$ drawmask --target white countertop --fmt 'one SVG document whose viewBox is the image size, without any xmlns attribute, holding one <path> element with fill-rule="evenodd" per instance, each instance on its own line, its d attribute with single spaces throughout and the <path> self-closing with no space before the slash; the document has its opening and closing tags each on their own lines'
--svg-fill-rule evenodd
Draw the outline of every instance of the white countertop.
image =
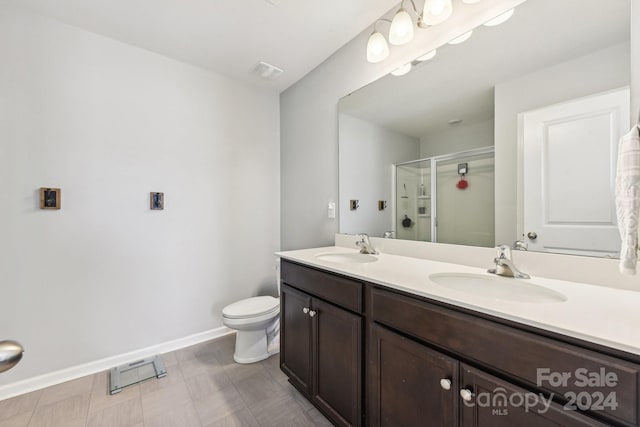
<svg viewBox="0 0 640 427">
<path fill-rule="evenodd" d="M 446 263 L 389 254 L 376 255 L 377 261 L 362 264 L 329 262 L 319 259 L 316 255 L 326 253 L 357 253 L 358 251 L 343 247 L 332 246 L 319 248 L 281 252 L 276 253 L 282 258 L 350 276 L 369 282 L 465 308 L 497 317 L 640 355 L 640 292 L 615 289 L 599 286 L 545 278 L 535 276 L 525 282 L 545 287 L 563 294 L 568 299 L 563 302 L 535 303 L 503 301 L 448 289 L 431 281 L 428 276 L 437 273 L 470 273 L 491 276 L 483 269 L 456 264 Z"/>
</svg>

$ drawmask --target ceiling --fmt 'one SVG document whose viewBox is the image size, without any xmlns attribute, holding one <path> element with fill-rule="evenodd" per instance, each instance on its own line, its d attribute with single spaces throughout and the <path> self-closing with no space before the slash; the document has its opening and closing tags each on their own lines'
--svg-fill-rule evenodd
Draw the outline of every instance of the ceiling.
<svg viewBox="0 0 640 427">
<path fill-rule="evenodd" d="M 447 122 L 452 119 L 463 119 L 466 125 L 492 119 L 494 114 L 493 89 L 495 85 L 537 70 L 614 45 L 629 41 L 630 21 L 629 16 L 630 0 L 607 0 L 606 5 L 600 0 L 534 0 L 518 5 L 513 18 L 498 27 L 479 27 L 469 40 L 459 45 L 447 45 L 439 49 L 435 59 L 420 64 L 407 75 L 399 77 L 388 75 L 340 100 L 340 112 L 366 120 L 403 134 L 417 138 L 446 131 L 450 126 Z"/>
<path fill-rule="evenodd" d="M 65 23 L 167 56 L 252 84 L 282 91 L 300 79 L 383 15 L 398 4 L 398 0 L 142 0 L 1 0 L 6 3 L 57 19 Z M 284 69 L 284 74 L 276 80 L 265 81 L 248 73 L 260 60 Z"/>
</svg>

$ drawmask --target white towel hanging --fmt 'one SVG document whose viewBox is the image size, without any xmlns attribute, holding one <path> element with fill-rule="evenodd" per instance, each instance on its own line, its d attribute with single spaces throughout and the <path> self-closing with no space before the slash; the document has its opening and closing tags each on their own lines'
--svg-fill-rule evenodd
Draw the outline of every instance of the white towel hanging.
<svg viewBox="0 0 640 427">
<path fill-rule="evenodd" d="M 640 125 L 636 125 L 630 132 L 621 138 L 618 148 L 618 155 L 616 171 L 616 185 L 615 192 L 617 220 L 622 242 L 619 267 L 622 274 L 635 275 L 638 257 L 638 238 L 640 210 Z"/>
</svg>

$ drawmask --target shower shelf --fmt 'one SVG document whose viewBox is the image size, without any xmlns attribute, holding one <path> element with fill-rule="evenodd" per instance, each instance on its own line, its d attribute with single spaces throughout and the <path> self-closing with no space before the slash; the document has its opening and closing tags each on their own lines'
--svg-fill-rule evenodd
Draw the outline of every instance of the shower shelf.
<svg viewBox="0 0 640 427">
<path fill-rule="evenodd" d="M 419 196 L 418 199 L 431 199 L 431 196 Z"/>
</svg>

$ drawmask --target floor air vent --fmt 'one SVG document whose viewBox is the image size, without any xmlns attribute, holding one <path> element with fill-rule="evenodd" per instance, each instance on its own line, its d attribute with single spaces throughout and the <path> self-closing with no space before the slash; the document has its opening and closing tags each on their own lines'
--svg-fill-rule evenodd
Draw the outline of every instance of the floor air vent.
<svg viewBox="0 0 640 427">
<path fill-rule="evenodd" d="M 168 375 L 160 354 L 150 358 L 141 360 L 110 369 L 110 385 L 109 389 L 111 395 L 121 392 L 123 388 L 132 385 L 145 381 L 152 378 L 161 378 Z"/>
</svg>

